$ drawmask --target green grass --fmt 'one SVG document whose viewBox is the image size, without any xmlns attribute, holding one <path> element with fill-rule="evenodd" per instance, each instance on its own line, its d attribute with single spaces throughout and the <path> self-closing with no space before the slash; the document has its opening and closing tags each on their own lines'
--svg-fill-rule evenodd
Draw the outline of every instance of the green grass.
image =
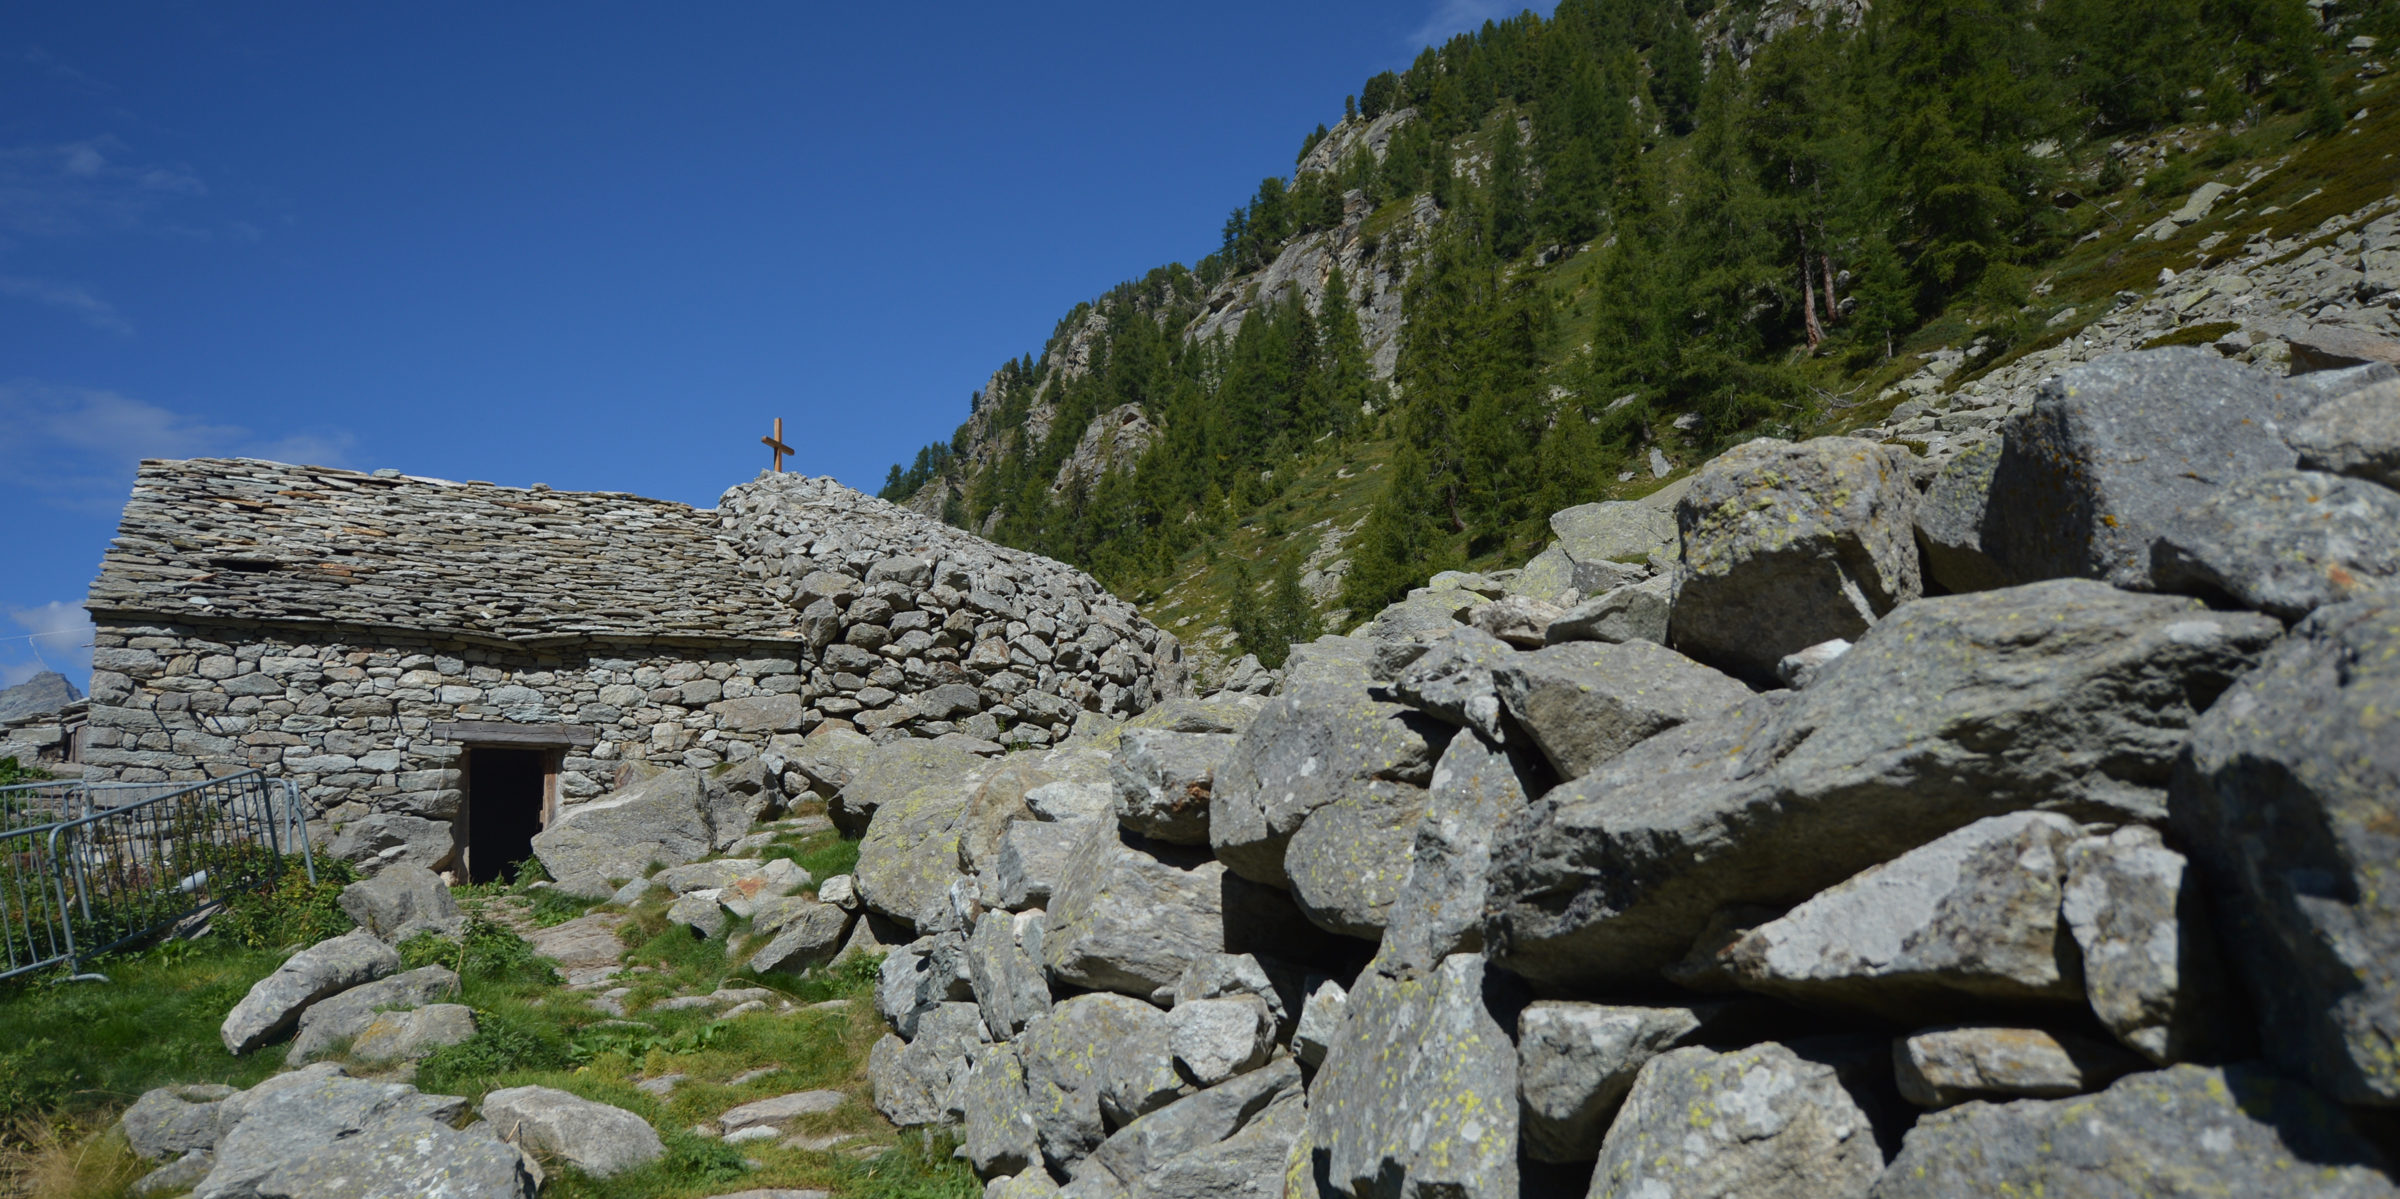
<svg viewBox="0 0 2400 1199">
<path fill-rule="evenodd" d="M 283 1060 L 280 1045 L 241 1059 L 226 1052 L 217 1034 L 225 1015 L 257 979 L 272 971 L 285 956 L 273 950 L 245 948 L 222 938 L 174 944 L 137 955 L 102 958 L 86 964 L 85 970 L 106 974 L 108 982 L 72 982 L 57 974 L 0 985 L 0 1122 L 47 1113 L 78 1114 L 118 1108 L 155 1086 L 218 1081 L 246 1087 L 274 1072 Z"/>
<path fill-rule="evenodd" d="M 768 847 L 764 854 L 766 858 L 784 858 L 807 870 L 813 879 L 821 883 L 824 879 L 855 872 L 861 842 L 855 838 L 846 838 L 835 832 L 827 831 L 799 838 L 780 839 Z"/>
<path fill-rule="evenodd" d="M 2218 321 L 2187 326 L 2144 342 L 2141 348 L 2147 350 L 2186 346 L 2206 346 L 2241 328 L 2240 322 Z"/>
<path fill-rule="evenodd" d="M 492 1089 L 545 1085 L 632 1110 L 652 1123 L 668 1147 L 666 1158 L 614 1178 L 595 1181 L 555 1165 L 543 1194 L 571 1199 L 689 1199 L 752 1188 L 813 1188 L 873 1199 L 970 1199 L 981 1187 L 943 1139 L 897 1134 L 873 1111 L 864 1069 L 868 1050 L 885 1031 L 871 1001 L 877 963 L 872 957 L 804 976 L 752 976 L 727 957 L 727 937 L 747 935 L 742 923 L 710 940 L 665 923 L 661 899 L 622 912 L 629 1020 L 618 1021 L 588 1006 L 589 995 L 561 989 L 550 963 L 504 926 L 491 904 L 509 904 L 538 917 L 541 891 L 462 887 L 471 918 L 463 939 L 415 938 L 401 948 L 406 966 L 440 963 L 462 974 L 461 1001 L 476 1013 L 479 1033 L 420 1062 L 414 1080 L 421 1089 L 479 1100 Z M 110 983 L 34 982 L 0 986 L 0 1129 L 0 1187 L 48 1196 L 113 1199 L 147 1168 L 131 1162 L 112 1126 L 116 1114 L 147 1089 L 201 1081 L 251 1086 L 282 1066 L 283 1045 L 239 1059 L 225 1052 L 216 1034 L 225 1012 L 287 955 L 214 935 L 95 963 Z M 826 1153 L 759 1142 L 733 1147 L 690 1131 L 736 1104 L 805 1089 L 834 1089 L 853 1097 L 847 1107 L 792 1125 L 797 1135 L 850 1134 L 856 1139 Z M 795 1011 L 719 1020 L 713 1011 L 648 1011 L 646 1005 L 672 994 L 707 993 L 725 985 L 763 987 L 796 1004 Z M 804 864 L 845 865 L 855 858 L 855 843 L 822 833 L 788 845 Z M 634 1082 L 679 1073 L 688 1079 L 664 1099 L 636 1090 Z M 735 1078 L 771 1067 L 772 1072 L 736 1085 Z M 352 1072 L 370 1076 L 376 1068 L 348 1061 Z M 865 1161 L 840 1150 L 869 1146 Z"/>
</svg>

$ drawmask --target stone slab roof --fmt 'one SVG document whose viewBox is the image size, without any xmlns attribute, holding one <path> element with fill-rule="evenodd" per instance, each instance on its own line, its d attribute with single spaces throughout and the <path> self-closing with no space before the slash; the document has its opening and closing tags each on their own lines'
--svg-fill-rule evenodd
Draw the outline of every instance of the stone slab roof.
<svg viewBox="0 0 2400 1199">
<path fill-rule="evenodd" d="M 141 462 L 129 504 L 85 606 L 110 619 L 227 620 L 401 630 L 466 641 L 536 647 L 592 641 L 735 642 L 797 640 L 793 614 L 743 571 L 733 547 L 719 536 L 718 512 L 619 493 L 535 490 L 232 458 Z"/>
</svg>

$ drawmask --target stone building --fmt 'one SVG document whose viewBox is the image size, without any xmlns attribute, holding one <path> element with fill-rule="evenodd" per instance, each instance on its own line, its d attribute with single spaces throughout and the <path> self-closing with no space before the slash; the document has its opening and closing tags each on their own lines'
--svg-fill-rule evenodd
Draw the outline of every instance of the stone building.
<svg viewBox="0 0 2400 1199">
<path fill-rule="evenodd" d="M 878 740 L 947 736 L 984 749 L 1051 743 L 1088 714 L 1131 715 L 1185 685 L 1180 646 L 1078 570 L 1011 550 L 824 480 L 772 473 L 729 491 L 714 511 L 616 493 L 575 493 L 241 460 L 146 461 L 87 603 L 97 630 L 83 763 L 90 779 L 173 780 L 254 767 L 298 783 L 326 842 L 345 856 L 413 859 L 480 880 L 519 860 L 540 827 L 608 790 L 627 762 L 713 767 L 765 757 L 769 777 L 781 770 L 778 742 L 840 718 Z"/>
</svg>

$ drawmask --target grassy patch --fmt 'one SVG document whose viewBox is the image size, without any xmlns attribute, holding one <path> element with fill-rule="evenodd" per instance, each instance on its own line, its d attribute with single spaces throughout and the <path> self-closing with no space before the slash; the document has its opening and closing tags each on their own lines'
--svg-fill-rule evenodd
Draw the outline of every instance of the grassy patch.
<svg viewBox="0 0 2400 1199">
<path fill-rule="evenodd" d="M 213 936 L 203 941 L 174 943 L 142 954 L 98 959 L 86 968 L 107 975 L 109 982 L 69 982 L 60 974 L 0 986 L 0 1121 L 61 1114 L 72 1116 L 118 1109 L 152 1087 L 176 1083 L 222 1082 L 248 1087 L 279 1067 L 284 1051 L 279 1045 L 240 1059 L 225 1051 L 217 1033 L 225 1015 L 256 981 L 280 965 L 285 955 L 272 949 L 248 949 Z"/>
<path fill-rule="evenodd" d="M 2240 322 L 2218 321 L 2190 325 L 2145 342 L 2141 348 L 2147 350 L 2185 346 L 2202 346 L 2210 344 L 2240 328 Z"/>
<path fill-rule="evenodd" d="M 846 838 L 835 832 L 828 831 L 790 840 L 780 840 L 769 847 L 764 856 L 768 858 L 785 858 L 808 871 L 811 877 L 819 882 L 835 876 L 854 873 L 861 843 L 857 838 Z"/>
<path fill-rule="evenodd" d="M 869 958 L 802 976 L 751 976 L 727 958 L 727 936 L 703 940 L 665 922 L 656 899 L 623 913 L 628 1020 L 613 1019 L 560 985 L 551 964 L 505 927 L 493 903 L 530 908 L 539 892 L 514 896 L 505 888 L 461 889 L 471 917 L 462 938 L 417 937 L 402 947 L 405 965 L 443 964 L 461 973 L 463 1002 L 477 1014 L 477 1036 L 425 1058 L 414 1076 L 420 1089 L 478 1100 L 495 1088 L 546 1085 L 635 1111 L 657 1128 L 670 1151 L 663 1160 L 609 1180 L 587 1179 L 556 1163 L 543 1194 L 571 1199 L 689 1199 L 752 1188 L 819 1188 L 840 1196 L 971 1199 L 981 1188 L 943 1140 L 897 1135 L 872 1108 L 864 1061 L 884 1029 L 871 1001 L 878 962 Z M 114 1199 L 152 1167 L 133 1158 L 112 1126 L 118 1113 L 145 1090 L 174 1083 L 217 1082 L 249 1087 L 280 1067 L 285 1051 L 279 1044 L 242 1059 L 226 1054 L 216 1034 L 225 1012 L 286 955 L 215 936 L 94 963 L 111 983 L 21 982 L 0 994 L 0 1193 Z M 838 1090 L 852 1099 L 842 1108 L 792 1125 L 795 1138 L 848 1138 L 819 1150 L 767 1141 L 732 1147 L 693 1131 L 738 1104 L 808 1088 Z M 705 994 L 725 985 L 769 988 L 795 1009 L 720 1020 L 713 1008 L 661 1012 L 647 1005 L 670 994 Z M 821 834 L 791 847 L 805 858 L 830 866 L 856 846 Z M 637 1081 L 683 1075 L 683 1084 L 664 1097 L 638 1090 Z"/>
</svg>

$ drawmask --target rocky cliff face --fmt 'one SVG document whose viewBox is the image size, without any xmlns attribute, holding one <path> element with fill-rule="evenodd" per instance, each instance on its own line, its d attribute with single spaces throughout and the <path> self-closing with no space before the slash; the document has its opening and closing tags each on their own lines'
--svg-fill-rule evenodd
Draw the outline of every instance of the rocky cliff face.
<svg viewBox="0 0 2400 1199">
<path fill-rule="evenodd" d="M 873 1059 L 877 1105 L 901 1125 L 952 1125 L 998 1195 L 1504 1196 L 2125 1194 L 2400 1195 L 2391 1170 L 2400 910 L 2380 874 L 2400 849 L 2400 745 L 2385 714 L 2400 703 L 2399 371 L 2363 364 L 2284 378 L 2196 347 L 2070 363 L 1939 469 L 1915 448 L 1856 438 L 1748 442 L 1657 497 L 1558 513 L 1558 542 L 1521 572 L 1442 576 L 1350 635 L 1299 646 L 1269 695 L 1170 701 L 1101 736 L 1052 749 L 1021 778 L 970 760 L 911 776 L 920 789 L 875 814 L 857 867 L 863 901 L 913 938 L 886 958 L 877 1005 L 893 1029 Z M 883 784 L 852 782 L 836 807 L 876 803 Z"/>
</svg>

